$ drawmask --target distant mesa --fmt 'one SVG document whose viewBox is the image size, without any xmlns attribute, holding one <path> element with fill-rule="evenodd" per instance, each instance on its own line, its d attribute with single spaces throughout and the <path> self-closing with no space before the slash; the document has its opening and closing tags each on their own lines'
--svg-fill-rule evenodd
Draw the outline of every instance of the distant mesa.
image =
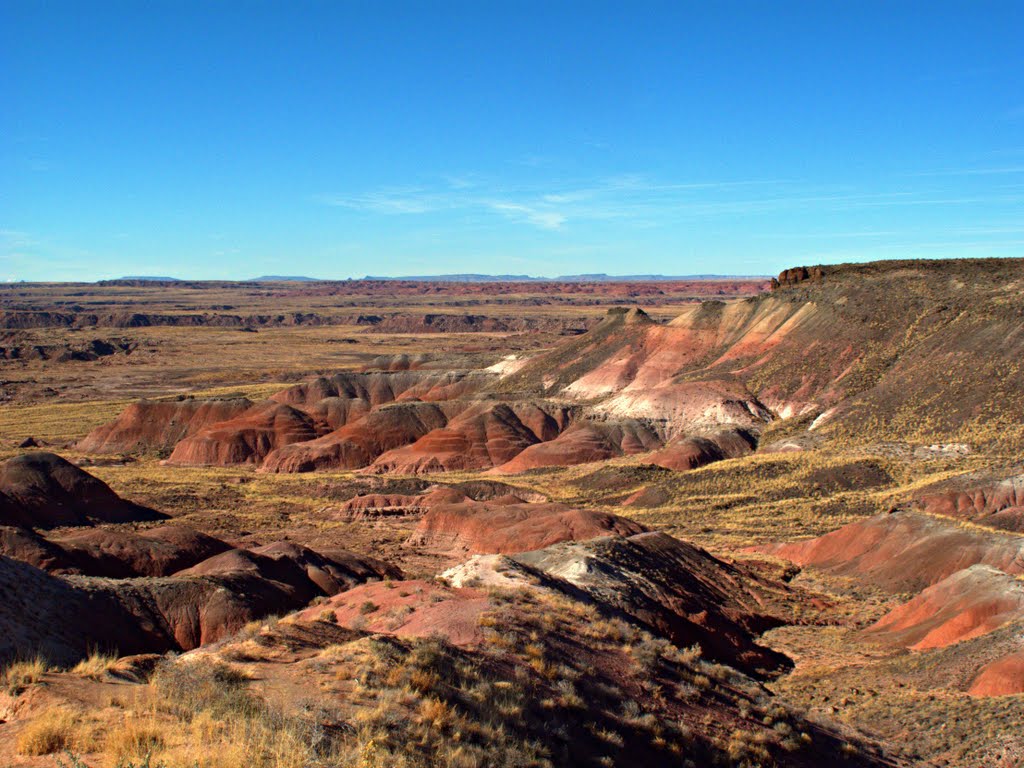
<svg viewBox="0 0 1024 768">
<path fill-rule="evenodd" d="M 368 275 L 360 279 L 367 281 L 388 281 L 453 282 L 459 283 L 488 282 L 661 282 L 707 280 L 769 280 L 769 275 L 737 275 L 715 274 L 685 275 L 641 274 L 629 275 L 609 275 L 605 273 L 567 275 L 552 277 L 541 277 L 522 274 L 494 274 L 457 273 L 453 274 L 381 276 Z M 314 282 L 326 280 L 324 278 L 296 275 L 265 275 L 246 279 L 241 282 Z M 166 276 L 135 275 L 117 278 L 113 281 L 103 282 L 137 281 L 166 282 L 183 282 L 185 279 Z"/>
<path fill-rule="evenodd" d="M 319 278 L 304 276 L 290 276 L 268 275 L 256 277 L 247 279 L 246 282 L 315 282 L 321 280 Z"/>
<path fill-rule="evenodd" d="M 321 279 L 319 278 L 304 276 L 265 275 L 246 279 L 242 282 L 315 282 Z M 102 281 L 114 283 L 126 281 L 143 282 L 185 282 L 185 279 L 166 276 L 136 275 L 129 275 L 114 279 L 113 281 Z"/>
</svg>

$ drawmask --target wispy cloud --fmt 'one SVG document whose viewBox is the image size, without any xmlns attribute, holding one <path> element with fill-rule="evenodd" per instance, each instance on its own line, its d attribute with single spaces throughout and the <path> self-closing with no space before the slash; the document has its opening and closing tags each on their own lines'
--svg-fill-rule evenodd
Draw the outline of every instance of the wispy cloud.
<svg viewBox="0 0 1024 768">
<path fill-rule="evenodd" d="M 983 205 L 1018 206 L 1024 202 L 1024 195 L 1000 185 L 971 186 L 969 193 L 955 179 L 966 176 L 1003 177 L 1024 172 L 1024 166 L 948 169 L 890 177 L 888 185 L 882 179 L 874 189 L 803 183 L 793 179 L 664 180 L 635 173 L 574 181 L 558 180 L 548 184 L 507 184 L 473 174 L 441 177 L 432 185 L 388 187 L 351 194 L 324 194 L 314 197 L 321 204 L 381 215 L 423 215 L 450 212 L 462 213 L 462 226 L 484 223 L 486 216 L 500 215 L 509 221 L 550 232 L 569 230 L 576 224 L 604 222 L 640 228 L 674 225 L 684 220 L 754 216 L 788 213 L 794 215 L 907 207 L 943 209 Z M 849 236 L 882 237 L 868 232 Z M 932 183 L 910 180 L 931 177 Z"/>
<path fill-rule="evenodd" d="M 516 221 L 525 221 L 542 229 L 557 230 L 568 220 L 565 215 L 554 210 L 542 210 L 521 204 L 509 202 L 493 202 L 489 204 L 493 210 L 497 211 Z"/>
<path fill-rule="evenodd" d="M 339 195 L 320 195 L 315 198 L 323 204 L 335 207 L 341 207 L 387 214 L 421 214 L 452 207 L 449 200 L 442 194 L 414 188 L 386 189 L 369 193 L 349 196 Z"/>
<path fill-rule="evenodd" d="M 1024 166 L 1006 166 L 1002 167 L 982 167 L 920 172 L 908 175 L 910 176 L 919 177 L 962 176 L 982 176 L 1016 174 L 1024 174 Z"/>
</svg>

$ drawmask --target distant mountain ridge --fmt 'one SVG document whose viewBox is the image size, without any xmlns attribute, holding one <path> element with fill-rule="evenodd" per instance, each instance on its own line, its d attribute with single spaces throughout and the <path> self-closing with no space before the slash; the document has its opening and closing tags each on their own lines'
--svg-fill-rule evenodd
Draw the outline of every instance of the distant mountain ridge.
<svg viewBox="0 0 1024 768">
<path fill-rule="evenodd" d="M 313 282 L 320 281 L 320 278 L 304 276 L 292 276 L 270 275 L 261 276 L 247 279 L 244 282 Z"/>
<path fill-rule="evenodd" d="M 732 275 L 716 274 L 682 275 L 643 274 L 631 275 L 610 275 L 603 273 L 567 275 L 555 277 L 537 277 L 526 275 L 492 275 L 467 273 L 463 274 L 417 275 L 388 277 L 368 275 L 361 279 L 371 281 L 475 282 L 656 282 L 691 280 L 754 279 L 770 279 L 765 275 Z"/>
<path fill-rule="evenodd" d="M 682 275 L 641 274 L 633 275 L 610 275 L 603 273 L 566 275 L 555 277 L 538 277 L 527 275 L 502 274 L 498 275 L 467 273 L 456 274 L 385 276 L 368 275 L 357 279 L 365 281 L 480 283 L 507 282 L 575 282 L 579 283 L 598 282 L 653 282 L 733 280 L 770 280 L 769 275 L 738 275 L 716 274 Z M 321 278 L 305 276 L 266 275 L 238 280 L 195 281 L 184 278 L 139 275 L 141 276 L 126 276 L 112 280 L 101 280 L 99 284 L 114 284 L 126 282 L 342 282 L 346 279 Z"/>
<path fill-rule="evenodd" d="M 117 279 L 120 280 L 145 281 L 160 282 L 181 282 L 182 280 L 178 278 L 166 276 L 125 276 Z"/>
</svg>

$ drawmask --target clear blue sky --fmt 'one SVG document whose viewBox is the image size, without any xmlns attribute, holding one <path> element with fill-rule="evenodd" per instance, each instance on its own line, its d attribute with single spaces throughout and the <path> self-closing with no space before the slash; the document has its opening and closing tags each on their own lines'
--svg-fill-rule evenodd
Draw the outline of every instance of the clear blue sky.
<svg viewBox="0 0 1024 768">
<path fill-rule="evenodd" d="M 200 278 L 238 278 L 271 273 L 330 277 L 438 273 L 772 273 L 796 264 L 885 258 L 1024 255 L 1024 2 L 677 2 L 669 3 L 449 2 L 49 2 L 0 0 L 0 279 L 87 280 L 138 273 Z"/>
</svg>

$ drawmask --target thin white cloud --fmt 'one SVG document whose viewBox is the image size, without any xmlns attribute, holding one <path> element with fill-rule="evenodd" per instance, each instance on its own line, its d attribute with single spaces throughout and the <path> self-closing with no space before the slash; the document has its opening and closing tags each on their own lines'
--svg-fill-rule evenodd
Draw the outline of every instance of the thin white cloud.
<svg viewBox="0 0 1024 768">
<path fill-rule="evenodd" d="M 498 214 L 514 222 L 549 231 L 560 230 L 575 222 L 617 222 L 637 229 L 673 225 L 682 219 L 763 215 L 786 212 L 796 214 L 910 206 L 923 208 L 986 205 L 1020 205 L 1024 196 L 990 187 L 987 193 L 973 190 L 971 195 L 947 184 L 931 189 L 908 187 L 908 175 L 901 176 L 901 188 L 891 190 L 846 188 L 839 186 L 808 185 L 785 179 L 752 179 L 709 181 L 658 181 L 640 174 L 623 174 L 584 182 L 561 181 L 544 188 L 537 185 L 509 186 L 476 175 L 445 177 L 432 186 L 382 188 L 355 194 L 317 196 L 316 200 L 322 204 L 382 215 L 417 215 L 457 211 L 463 214 L 463 227 L 482 223 L 484 216 Z M 937 178 L 969 175 L 992 176 L 1024 172 L 1023 166 L 930 172 Z M 869 232 L 847 236 L 879 237 Z"/>
<path fill-rule="evenodd" d="M 383 190 L 366 194 L 350 196 L 330 195 L 317 196 L 317 200 L 325 205 L 389 214 L 422 214 L 448 207 L 438 195 L 421 190 L 409 190 L 391 191 Z"/>
<path fill-rule="evenodd" d="M 1006 167 L 985 167 L 953 169 L 923 172 L 908 174 L 909 176 L 920 177 L 963 176 L 985 176 L 994 175 L 1017 174 L 1024 173 L 1024 166 L 1008 166 Z"/>
<path fill-rule="evenodd" d="M 525 221 L 542 229 L 555 230 L 559 229 L 567 220 L 566 216 L 554 210 L 539 210 L 526 205 L 515 203 L 498 201 L 489 204 L 492 209 L 501 213 L 514 220 Z"/>
</svg>

